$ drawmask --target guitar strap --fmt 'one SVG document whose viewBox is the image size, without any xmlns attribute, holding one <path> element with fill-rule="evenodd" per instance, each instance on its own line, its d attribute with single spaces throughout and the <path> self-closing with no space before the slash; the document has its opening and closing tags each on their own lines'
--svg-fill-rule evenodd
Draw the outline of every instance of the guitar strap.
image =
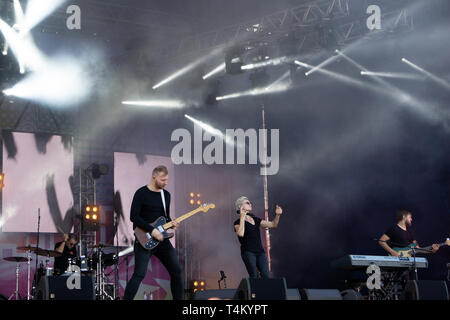
<svg viewBox="0 0 450 320">
<path fill-rule="evenodd" d="M 160 191 L 163 205 L 164 209 L 164 212 L 167 219 L 166 206 L 164 194 L 164 191 L 163 189 Z"/>
</svg>

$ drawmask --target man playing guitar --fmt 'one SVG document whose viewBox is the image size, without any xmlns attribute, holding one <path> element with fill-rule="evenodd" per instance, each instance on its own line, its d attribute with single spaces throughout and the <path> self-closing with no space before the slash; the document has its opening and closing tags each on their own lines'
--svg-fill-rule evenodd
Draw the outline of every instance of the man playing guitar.
<svg viewBox="0 0 450 320">
<path fill-rule="evenodd" d="M 164 239 L 163 235 L 158 229 L 153 227 L 150 223 L 162 216 L 172 223 L 174 231 L 177 227 L 179 222 L 171 219 L 169 210 L 170 204 L 170 193 L 163 189 L 167 186 L 168 180 L 168 169 L 164 166 L 159 166 L 153 169 L 151 180 L 149 184 L 138 189 L 133 198 L 131 209 L 130 219 L 133 223 L 133 229 L 139 228 L 144 230 L 160 242 L 158 246 L 151 250 L 144 248 L 137 239 L 134 244 L 135 265 L 133 274 L 126 287 L 123 299 L 128 300 L 134 299 L 140 284 L 146 275 L 148 264 L 150 259 L 153 254 L 157 257 L 167 269 L 170 275 L 171 281 L 171 289 L 174 300 L 182 300 L 184 296 L 184 277 L 182 269 L 178 261 L 176 252 L 169 239 Z"/>
<path fill-rule="evenodd" d="M 388 229 L 380 238 L 379 245 L 392 256 L 401 256 L 402 254 L 407 252 L 413 247 L 420 249 L 419 245 L 416 240 L 414 235 L 410 228 L 412 224 L 412 212 L 405 210 L 399 210 L 397 213 L 397 224 Z M 418 250 L 418 253 L 436 253 L 440 246 L 438 244 L 434 244 L 429 248 L 422 248 L 423 251 Z M 390 242 L 393 247 L 387 244 Z"/>
</svg>

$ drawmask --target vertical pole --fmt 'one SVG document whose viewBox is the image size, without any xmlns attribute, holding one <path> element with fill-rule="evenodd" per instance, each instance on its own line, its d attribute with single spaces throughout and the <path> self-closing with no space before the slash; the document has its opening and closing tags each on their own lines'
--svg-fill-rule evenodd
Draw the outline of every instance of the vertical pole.
<svg viewBox="0 0 450 320">
<path fill-rule="evenodd" d="M 80 163 L 79 172 L 79 212 L 80 216 L 79 218 L 80 220 L 78 224 L 79 232 L 79 243 L 78 241 L 79 247 L 79 252 L 80 256 L 83 255 L 82 250 L 82 232 L 83 222 L 82 203 L 82 178 L 81 165 Z"/>
<path fill-rule="evenodd" d="M 269 222 L 268 211 L 268 194 L 267 171 L 267 144 L 265 130 L 265 118 L 264 103 L 262 106 L 262 122 L 264 135 L 263 133 L 264 158 L 264 200 L 265 216 L 265 220 Z M 266 240 L 267 256 L 268 261 L 269 273 L 271 270 L 271 263 L 270 248 L 271 250 L 270 241 L 270 237 L 269 228 L 266 228 L 265 233 Z"/>
</svg>

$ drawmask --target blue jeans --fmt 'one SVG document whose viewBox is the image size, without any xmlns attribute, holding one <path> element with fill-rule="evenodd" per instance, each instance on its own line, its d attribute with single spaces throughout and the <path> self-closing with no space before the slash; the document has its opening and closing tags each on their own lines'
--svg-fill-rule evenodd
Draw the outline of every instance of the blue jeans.
<svg viewBox="0 0 450 320">
<path fill-rule="evenodd" d="M 268 267 L 268 263 L 265 252 L 257 253 L 252 252 L 248 251 L 242 251 L 241 256 L 243 260 L 250 277 L 253 278 L 258 278 L 258 271 L 259 271 L 261 278 L 270 278 L 269 268 Z"/>
<path fill-rule="evenodd" d="M 170 275 L 170 283 L 172 294 L 174 300 L 183 300 L 184 296 L 184 277 L 183 270 L 178 261 L 175 249 L 167 238 L 151 251 L 147 250 L 142 247 L 136 239 L 134 246 L 135 265 L 133 274 L 126 287 L 123 299 L 126 300 L 133 300 L 139 288 L 140 284 L 146 275 L 149 261 L 152 255 L 155 254 L 166 268 Z"/>
</svg>

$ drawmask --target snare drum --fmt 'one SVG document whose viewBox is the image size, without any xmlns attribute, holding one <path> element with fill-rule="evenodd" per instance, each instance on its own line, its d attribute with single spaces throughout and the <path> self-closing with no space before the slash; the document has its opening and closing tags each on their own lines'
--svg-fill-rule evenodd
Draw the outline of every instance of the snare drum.
<svg viewBox="0 0 450 320">
<path fill-rule="evenodd" d="M 81 269 L 77 266 L 76 259 L 74 259 L 68 258 L 68 266 L 65 272 L 66 273 L 70 273 L 79 272 L 80 270 Z"/>
</svg>

